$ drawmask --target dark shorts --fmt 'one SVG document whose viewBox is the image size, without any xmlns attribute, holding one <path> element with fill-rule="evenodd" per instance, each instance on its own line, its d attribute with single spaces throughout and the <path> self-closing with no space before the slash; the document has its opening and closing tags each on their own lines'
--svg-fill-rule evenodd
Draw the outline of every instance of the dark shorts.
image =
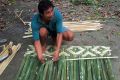
<svg viewBox="0 0 120 80">
<path fill-rule="evenodd" d="M 56 37 L 57 36 L 57 32 L 55 31 L 51 31 L 51 30 L 47 28 L 48 34 L 48 36 Z M 62 32 L 68 31 L 68 28 L 64 27 L 63 26 L 63 31 Z"/>
</svg>

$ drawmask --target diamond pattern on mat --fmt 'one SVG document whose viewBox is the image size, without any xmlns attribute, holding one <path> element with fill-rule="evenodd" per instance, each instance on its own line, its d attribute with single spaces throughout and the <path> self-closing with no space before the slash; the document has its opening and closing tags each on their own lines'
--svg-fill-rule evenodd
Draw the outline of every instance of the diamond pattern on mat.
<svg viewBox="0 0 120 80">
<path fill-rule="evenodd" d="M 65 50 L 67 50 L 66 53 L 70 52 L 68 53 L 70 54 L 77 55 L 83 57 L 91 57 L 89 56 L 93 57 L 98 56 L 96 57 L 110 56 L 111 54 L 110 50 L 111 52 L 110 47 L 102 46 L 72 46 L 70 47 L 69 47 Z"/>
<path fill-rule="evenodd" d="M 68 56 L 72 56 L 77 57 L 77 56 L 82 57 L 106 57 L 111 55 L 111 51 L 110 47 L 104 46 L 62 46 L 61 50 L 60 55 Z M 55 49 L 54 50 L 54 46 L 51 46 L 51 45 L 47 47 L 45 52 L 46 53 L 44 54 L 51 55 L 53 54 Z M 29 45 L 29 47 L 27 51 L 27 53 L 30 53 L 28 54 L 33 53 L 35 52 L 34 47 L 33 45 Z"/>
</svg>

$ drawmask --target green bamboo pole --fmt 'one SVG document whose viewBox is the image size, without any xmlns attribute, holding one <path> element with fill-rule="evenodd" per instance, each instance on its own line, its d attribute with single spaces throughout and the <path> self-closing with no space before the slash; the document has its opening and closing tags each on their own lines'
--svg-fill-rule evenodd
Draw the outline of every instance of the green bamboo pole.
<svg viewBox="0 0 120 80">
<path fill-rule="evenodd" d="M 52 75 L 52 76 L 51 80 L 54 80 L 55 74 L 55 65 L 53 64 L 52 68 L 53 66 Z"/>
<path fill-rule="evenodd" d="M 43 65 L 39 66 L 39 68 L 36 80 L 42 80 L 43 74 L 42 76 L 43 72 L 43 71 L 45 64 L 41 64 Z"/>
<path fill-rule="evenodd" d="M 90 62 L 91 62 L 91 60 L 87 60 L 87 73 L 88 71 L 87 75 L 88 74 L 87 78 L 89 78 L 86 80 L 94 80 L 92 79 L 91 66 L 92 66 Z"/>
<path fill-rule="evenodd" d="M 64 76 L 63 80 L 67 80 L 67 65 L 65 64 L 67 64 L 65 60 L 63 63 L 64 72 Z"/>
<path fill-rule="evenodd" d="M 87 67 L 88 69 L 87 61 L 89 60 L 84 60 L 85 66 L 84 65 L 85 69 L 85 80 L 89 79 L 87 78 L 88 76 L 88 72 Z"/>
<path fill-rule="evenodd" d="M 71 75 L 71 66 L 70 61 L 67 61 L 68 73 L 68 80 L 72 80 L 70 79 L 71 77 L 70 78 Z"/>
<path fill-rule="evenodd" d="M 104 59 L 104 63 L 106 70 L 109 80 L 115 80 L 115 78 L 112 72 L 112 65 L 110 59 L 106 59 L 105 61 Z"/>
<path fill-rule="evenodd" d="M 73 80 L 76 80 L 76 74 L 77 76 L 76 71 L 76 64 L 77 66 L 76 61 L 73 61 Z"/>
<path fill-rule="evenodd" d="M 93 80 L 97 80 L 97 76 L 96 72 L 97 74 L 96 67 L 96 61 L 94 60 L 91 61 L 92 67 L 91 65 L 92 69 L 92 76 Z"/>
<path fill-rule="evenodd" d="M 21 74 L 21 75 L 18 80 L 24 80 L 25 75 L 26 77 L 26 72 L 28 67 L 30 63 L 30 55 L 27 55 L 26 57 L 26 61 L 24 67 L 23 66 L 23 70 Z"/>
<path fill-rule="evenodd" d="M 21 75 L 22 72 L 24 68 L 24 66 L 26 62 L 27 57 L 24 57 L 19 69 L 15 80 L 18 80 Z"/>
<path fill-rule="evenodd" d="M 49 64 L 49 62 L 47 62 L 43 71 L 43 79 L 41 80 L 48 80 L 46 79 L 47 77 L 48 70 Z"/>
<path fill-rule="evenodd" d="M 86 75 L 86 71 L 85 66 L 86 68 L 85 60 L 79 60 L 79 63 L 80 69 L 79 73 L 80 77 L 79 75 L 80 80 L 85 80 Z"/>
<path fill-rule="evenodd" d="M 31 72 L 29 80 L 36 80 L 36 74 L 38 70 L 38 66 L 41 66 L 42 63 L 38 60 L 37 55 L 35 58 L 35 62 L 34 62 L 32 71 Z"/>
<path fill-rule="evenodd" d="M 102 77 L 103 75 L 102 80 L 108 80 L 108 78 L 106 72 L 105 67 L 103 63 L 104 60 L 100 60 L 101 62 L 102 71 L 101 73 Z"/>
<path fill-rule="evenodd" d="M 30 57 L 30 63 L 27 68 L 26 73 L 26 74 L 23 80 L 29 80 L 30 75 L 31 71 L 33 68 L 34 62 L 35 64 L 35 60 L 31 55 Z"/>
<path fill-rule="evenodd" d="M 73 69 L 73 61 L 70 61 L 70 80 L 73 80 L 73 74 L 74 76 Z"/>
<path fill-rule="evenodd" d="M 57 64 L 59 63 L 55 62 L 54 61 L 53 72 L 53 76 L 52 80 L 56 80 L 57 76 Z"/>
<path fill-rule="evenodd" d="M 63 65 L 62 61 L 60 60 L 59 60 L 58 64 L 58 68 L 57 79 L 56 77 L 57 80 L 61 80 L 61 73 Z"/>
<path fill-rule="evenodd" d="M 64 61 L 63 63 L 63 67 L 61 76 L 61 80 L 64 80 Z"/>
<path fill-rule="evenodd" d="M 77 60 L 76 63 L 76 80 L 79 80 L 79 60 Z"/>
<path fill-rule="evenodd" d="M 49 70 L 48 80 L 52 80 L 52 76 L 53 68 L 53 61 L 50 61 Z"/>
<path fill-rule="evenodd" d="M 40 74 L 37 75 L 40 75 L 39 80 L 43 80 L 44 75 L 43 74 L 44 68 L 45 70 L 46 63 L 44 63 L 43 65 L 42 63 L 41 70 Z"/>
</svg>

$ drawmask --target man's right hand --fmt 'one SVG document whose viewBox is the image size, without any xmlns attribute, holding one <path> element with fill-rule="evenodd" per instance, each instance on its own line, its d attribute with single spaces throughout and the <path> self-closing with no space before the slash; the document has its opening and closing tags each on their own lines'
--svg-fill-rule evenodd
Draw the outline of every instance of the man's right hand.
<svg viewBox="0 0 120 80">
<path fill-rule="evenodd" d="M 42 54 L 38 54 L 38 59 L 42 62 L 40 63 L 45 63 L 45 62 L 44 58 Z"/>
<path fill-rule="evenodd" d="M 43 52 L 42 47 L 40 41 L 41 40 L 36 40 L 34 43 L 35 48 L 38 58 L 41 62 L 41 63 L 45 63 L 45 62 L 44 58 L 42 54 Z"/>
</svg>

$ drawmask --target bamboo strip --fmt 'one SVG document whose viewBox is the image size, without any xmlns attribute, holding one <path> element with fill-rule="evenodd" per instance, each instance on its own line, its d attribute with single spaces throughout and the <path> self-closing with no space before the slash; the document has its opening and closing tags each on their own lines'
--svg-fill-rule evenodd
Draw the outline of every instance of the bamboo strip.
<svg viewBox="0 0 120 80">
<path fill-rule="evenodd" d="M 52 76 L 53 66 L 53 62 L 51 61 L 50 63 L 49 74 L 48 80 L 52 80 Z"/>
<path fill-rule="evenodd" d="M 18 80 L 21 75 L 22 71 L 23 71 L 26 60 L 27 57 L 24 57 L 22 63 L 21 64 L 18 72 L 15 80 Z"/>
<path fill-rule="evenodd" d="M 110 59 L 106 59 L 105 62 L 105 66 L 107 73 L 109 79 L 107 80 L 115 80 L 115 78 L 113 77 L 115 77 L 112 73 L 112 65 L 110 61 Z"/>
<path fill-rule="evenodd" d="M 97 60 L 97 65 L 96 63 L 97 67 L 97 73 L 98 79 L 96 80 L 102 80 L 101 75 L 101 69 L 102 71 L 101 67 L 100 62 L 97 58 L 96 62 Z"/>
<path fill-rule="evenodd" d="M 101 74 L 102 72 L 101 76 L 102 74 L 103 78 L 102 80 L 108 80 L 108 75 L 107 77 L 106 72 L 105 65 L 102 63 L 105 61 L 101 60 L 100 59 L 101 62 L 102 70 Z"/>
<path fill-rule="evenodd" d="M 85 58 L 81 58 L 69 59 L 64 59 L 68 61 L 73 60 L 85 60 L 98 59 L 113 59 L 117 58 L 115 59 L 120 58 L 118 56 L 115 56 L 111 57 L 97 57 Z"/>
<path fill-rule="evenodd" d="M 28 36 L 23 36 L 23 38 L 28 38 L 33 36 L 31 35 L 26 35 Z"/>
<path fill-rule="evenodd" d="M 87 61 L 87 68 L 88 74 L 87 72 L 88 76 L 87 78 L 89 78 L 86 80 L 93 80 L 92 75 L 92 74 L 91 70 L 92 72 L 91 68 L 92 64 L 90 62 L 92 61 L 88 60 Z"/>
<path fill-rule="evenodd" d="M 38 70 L 38 66 L 41 66 L 40 61 L 36 58 L 38 57 L 35 57 L 34 56 L 35 60 L 31 73 L 29 80 L 36 80 L 36 73 Z"/>
<path fill-rule="evenodd" d="M 29 67 L 30 59 L 30 55 L 27 55 L 26 57 L 26 61 L 22 71 L 21 76 L 17 79 L 20 80 L 24 80 L 25 75 L 26 77 L 26 72 L 28 65 Z"/>
<path fill-rule="evenodd" d="M 32 70 L 30 69 L 32 69 L 35 62 L 35 59 L 31 57 L 30 58 L 30 63 L 27 68 L 26 74 L 23 80 L 29 80 L 30 74 Z"/>
</svg>

